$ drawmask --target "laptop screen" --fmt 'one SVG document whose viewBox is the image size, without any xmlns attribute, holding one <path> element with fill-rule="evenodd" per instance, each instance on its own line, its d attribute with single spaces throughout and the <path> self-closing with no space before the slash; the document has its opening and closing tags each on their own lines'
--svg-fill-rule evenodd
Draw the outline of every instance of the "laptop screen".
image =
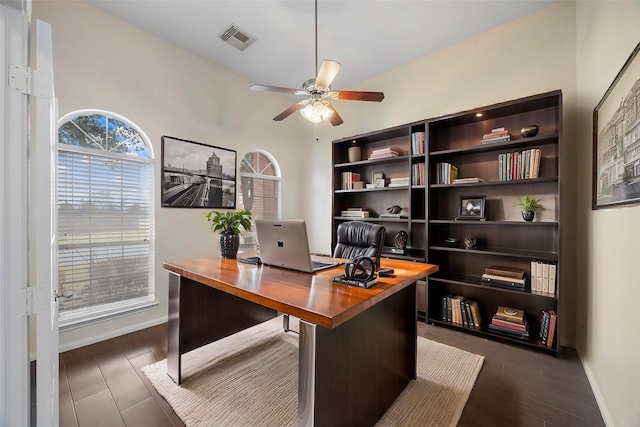
<svg viewBox="0 0 640 427">
<path fill-rule="evenodd" d="M 312 261 L 309 249 L 308 239 L 305 221 L 301 219 L 262 220 L 256 218 L 256 228 L 260 254 L 261 259 L 263 264 L 271 265 L 310 273 L 318 270 L 312 267 Z M 338 263 L 330 263 L 328 267 L 338 265 Z"/>
</svg>

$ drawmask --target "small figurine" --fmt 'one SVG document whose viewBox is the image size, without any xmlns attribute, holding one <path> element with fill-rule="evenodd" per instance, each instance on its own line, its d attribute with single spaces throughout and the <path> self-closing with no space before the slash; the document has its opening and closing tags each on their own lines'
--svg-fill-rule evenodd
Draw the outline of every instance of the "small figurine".
<svg viewBox="0 0 640 427">
<path fill-rule="evenodd" d="M 389 213 L 392 214 L 398 214 L 400 213 L 402 209 L 400 206 L 396 205 L 389 207 L 385 210 Z"/>
</svg>

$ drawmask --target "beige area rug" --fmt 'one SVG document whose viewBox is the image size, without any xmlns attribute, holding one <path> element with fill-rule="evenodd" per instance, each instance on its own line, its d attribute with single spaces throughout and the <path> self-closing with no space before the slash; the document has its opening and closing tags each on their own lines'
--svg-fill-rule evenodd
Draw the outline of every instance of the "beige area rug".
<svg viewBox="0 0 640 427">
<path fill-rule="evenodd" d="M 182 357 L 183 383 L 179 388 L 166 373 L 166 359 L 145 367 L 143 371 L 161 395 L 165 398 L 188 427 L 205 426 L 295 426 L 297 413 L 298 334 L 283 332 L 281 316 L 269 321 L 193 351 Z M 418 379 L 411 382 L 375 426 L 456 426 L 483 363 L 484 357 L 426 339 L 418 337 Z"/>
</svg>

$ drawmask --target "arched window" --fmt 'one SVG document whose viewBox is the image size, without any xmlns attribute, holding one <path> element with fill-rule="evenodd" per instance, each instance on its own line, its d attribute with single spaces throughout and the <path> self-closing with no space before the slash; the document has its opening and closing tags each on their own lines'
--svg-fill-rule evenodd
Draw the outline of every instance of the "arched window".
<svg viewBox="0 0 640 427">
<path fill-rule="evenodd" d="M 275 219 L 280 218 L 281 206 L 280 194 L 281 180 L 280 169 L 276 160 L 271 154 L 263 150 L 256 150 L 246 154 L 241 162 L 239 171 L 241 191 L 239 195 L 240 204 L 247 210 L 252 212 L 252 219 Z M 257 243 L 254 226 L 253 231 L 248 233 L 244 237 L 243 242 L 247 244 Z"/>
<path fill-rule="evenodd" d="M 154 303 L 154 227 L 153 180 L 154 174 L 153 151 L 148 138 L 141 129 L 127 119 L 109 112 L 96 110 L 83 110 L 68 114 L 59 120 L 58 171 L 58 265 L 60 290 L 65 293 L 72 292 L 73 298 L 59 300 L 60 327 L 137 309 Z"/>
</svg>

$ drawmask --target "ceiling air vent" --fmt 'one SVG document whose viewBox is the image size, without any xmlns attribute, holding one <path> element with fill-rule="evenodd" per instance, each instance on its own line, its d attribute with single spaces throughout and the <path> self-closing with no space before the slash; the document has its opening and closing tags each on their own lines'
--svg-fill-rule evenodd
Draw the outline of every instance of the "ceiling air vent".
<svg viewBox="0 0 640 427">
<path fill-rule="evenodd" d="M 235 47 L 241 51 L 243 51 L 253 43 L 257 40 L 254 36 L 236 26 L 237 25 L 232 24 L 229 28 L 224 31 L 220 36 L 221 39 L 226 42 Z"/>
</svg>

